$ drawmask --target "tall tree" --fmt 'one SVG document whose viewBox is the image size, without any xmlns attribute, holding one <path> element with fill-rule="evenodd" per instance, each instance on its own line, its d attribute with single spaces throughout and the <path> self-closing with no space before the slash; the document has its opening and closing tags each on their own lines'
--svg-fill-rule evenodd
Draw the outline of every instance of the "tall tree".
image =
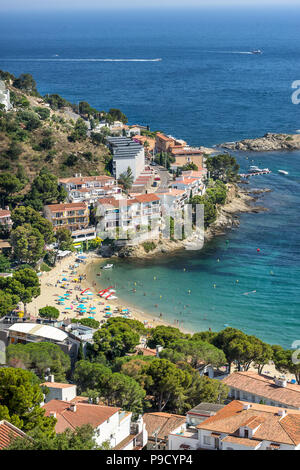
<svg viewBox="0 0 300 470">
<path fill-rule="evenodd" d="M 21 263 L 29 264 L 30 265 L 35 266 L 36 264 L 45 254 L 44 249 L 45 242 L 43 237 L 41 233 L 35 228 L 34 228 L 29 224 L 25 224 L 18 227 L 11 232 L 10 241 L 13 248 L 15 258 Z"/>
<path fill-rule="evenodd" d="M 37 377 L 32 372 L 25 370 L 7 367 L 0 369 L 0 419 L 6 419 L 13 424 L 26 432 L 38 428 L 40 432 L 53 437 L 55 434 L 54 427 L 57 420 L 52 417 L 45 417 L 45 412 L 41 405 L 43 401 L 43 394 Z"/>
</svg>

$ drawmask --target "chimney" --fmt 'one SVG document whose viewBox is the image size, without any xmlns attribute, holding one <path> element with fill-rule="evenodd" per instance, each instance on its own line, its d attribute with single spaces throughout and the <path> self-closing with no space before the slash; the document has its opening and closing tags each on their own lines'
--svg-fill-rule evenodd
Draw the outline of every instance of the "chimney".
<svg viewBox="0 0 300 470">
<path fill-rule="evenodd" d="M 77 408 L 75 403 L 71 403 L 70 406 L 70 411 L 75 412 L 76 412 L 76 410 Z"/>
<path fill-rule="evenodd" d="M 54 411 L 50 411 L 49 414 L 50 417 L 52 417 L 56 418 L 56 412 Z"/>
<path fill-rule="evenodd" d="M 285 409 L 278 409 L 278 414 L 277 412 L 278 416 L 280 416 L 282 418 L 286 416 L 287 413 Z"/>
<path fill-rule="evenodd" d="M 284 376 L 277 378 L 275 375 L 274 377 L 274 382 L 276 386 L 284 388 L 287 386 L 287 381 L 285 377 Z"/>
<path fill-rule="evenodd" d="M 249 410 L 251 408 L 251 404 L 249 403 L 244 403 L 243 406 L 243 410 Z"/>
<path fill-rule="evenodd" d="M 48 382 L 54 383 L 54 375 L 52 374 L 48 376 Z"/>
</svg>

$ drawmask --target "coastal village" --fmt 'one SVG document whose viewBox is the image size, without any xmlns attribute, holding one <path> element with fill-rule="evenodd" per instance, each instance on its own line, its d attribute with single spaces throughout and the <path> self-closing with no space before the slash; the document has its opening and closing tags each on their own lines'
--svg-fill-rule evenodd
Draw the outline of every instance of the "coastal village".
<svg viewBox="0 0 300 470">
<path fill-rule="evenodd" d="M 94 175 L 76 172 L 71 176 L 59 176 L 55 182 L 55 197 L 41 197 L 42 191 L 50 192 L 50 175 L 45 173 L 38 175 L 42 182 L 30 188 L 25 205 L 17 196 L 24 189 L 6 175 L 0 182 L 1 193 L 0 224 L 1 228 L 0 325 L 0 449 L 43 449 L 42 437 L 56 449 L 67 449 L 76 440 L 85 449 L 186 451 L 209 450 L 300 450 L 300 367 L 291 360 L 291 352 L 265 343 L 234 328 L 226 328 L 219 332 L 185 332 L 159 318 L 155 318 L 121 303 L 113 286 L 101 286 L 101 290 L 87 278 L 87 271 L 94 261 L 103 258 L 103 269 L 111 269 L 114 258 L 106 257 L 136 245 L 142 246 L 146 254 L 151 253 L 163 237 L 167 217 L 176 218 L 188 203 L 203 202 L 207 196 L 219 192 L 217 202 L 206 207 L 215 212 L 226 203 L 226 185 L 232 189 L 232 181 L 222 182 L 211 174 L 213 166 L 207 162 L 219 153 L 215 149 L 189 146 L 187 142 L 161 132 L 151 132 L 149 127 L 112 119 L 86 119 L 72 110 L 72 120 L 84 134 L 84 139 L 100 139 L 109 157 L 110 171 Z M 10 90 L 16 93 L 9 80 L 1 80 L 0 88 L 1 118 L 5 124 L 0 128 L 10 132 L 9 116 L 21 111 L 20 101 L 10 99 Z M 45 111 L 38 111 L 50 121 L 50 105 L 46 99 L 33 97 Z M 21 121 L 17 131 L 31 127 Z M 26 115 L 27 124 L 40 118 Z M 237 176 L 238 167 L 231 161 L 230 171 L 234 167 Z M 19 383 L 20 392 L 14 391 L 14 383 Z M 13 392 L 16 396 L 15 401 L 9 398 Z"/>
</svg>

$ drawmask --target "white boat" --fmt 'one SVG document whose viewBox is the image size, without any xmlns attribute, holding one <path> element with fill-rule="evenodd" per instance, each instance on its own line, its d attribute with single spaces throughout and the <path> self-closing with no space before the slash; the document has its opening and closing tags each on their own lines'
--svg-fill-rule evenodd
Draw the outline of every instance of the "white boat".
<svg viewBox="0 0 300 470">
<path fill-rule="evenodd" d="M 103 269 L 109 269 L 113 267 L 113 264 L 106 264 L 106 265 L 101 268 Z"/>
<path fill-rule="evenodd" d="M 287 171 L 283 170 L 278 170 L 278 173 L 285 175 L 288 175 L 289 173 Z"/>
<path fill-rule="evenodd" d="M 262 51 L 258 49 L 259 50 L 254 50 L 250 52 L 253 54 L 262 54 Z"/>
</svg>

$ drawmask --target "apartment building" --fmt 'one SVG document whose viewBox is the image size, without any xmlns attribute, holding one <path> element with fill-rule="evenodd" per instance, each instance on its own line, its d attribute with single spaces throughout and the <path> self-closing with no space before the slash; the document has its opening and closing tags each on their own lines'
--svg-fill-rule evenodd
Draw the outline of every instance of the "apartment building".
<svg viewBox="0 0 300 470">
<path fill-rule="evenodd" d="M 272 450 L 300 450 L 300 411 L 287 409 L 283 409 L 255 403 L 255 404 L 234 400 L 196 426 L 188 426 L 186 430 L 178 433 L 170 433 L 168 441 L 170 450 Z"/>
<path fill-rule="evenodd" d="M 107 232 L 119 228 L 124 231 L 128 230 L 139 231 L 144 227 L 148 228 L 149 224 L 153 228 L 159 226 L 161 215 L 161 206 L 159 197 L 154 194 L 142 194 L 130 199 L 123 199 L 117 200 L 113 198 L 104 198 L 98 200 L 97 211 L 97 215 L 99 222 L 97 229 L 98 233 Z"/>
<path fill-rule="evenodd" d="M 115 197 L 121 193 L 121 188 L 117 186 L 116 180 L 112 177 L 104 175 L 96 176 L 89 176 L 83 177 L 79 174 L 72 178 L 65 178 L 59 180 L 60 185 L 64 187 L 68 194 L 68 202 L 72 203 L 85 202 L 89 205 L 95 204 L 98 199 L 102 197 Z"/>
<path fill-rule="evenodd" d="M 131 169 L 134 180 L 136 180 L 139 176 L 144 170 L 145 166 L 145 153 L 143 145 L 139 143 L 134 141 L 127 137 L 108 137 L 107 142 L 108 146 L 113 156 L 113 173 L 115 178 L 118 179 L 121 174 L 127 171 L 128 167 Z"/>
<path fill-rule="evenodd" d="M 44 208 L 44 214 L 47 219 L 50 220 L 53 226 L 54 230 L 56 230 L 61 227 L 69 229 L 72 232 L 76 230 L 85 229 L 89 226 L 89 212 L 87 204 L 83 202 L 77 203 L 67 203 L 47 205 Z"/>
</svg>

